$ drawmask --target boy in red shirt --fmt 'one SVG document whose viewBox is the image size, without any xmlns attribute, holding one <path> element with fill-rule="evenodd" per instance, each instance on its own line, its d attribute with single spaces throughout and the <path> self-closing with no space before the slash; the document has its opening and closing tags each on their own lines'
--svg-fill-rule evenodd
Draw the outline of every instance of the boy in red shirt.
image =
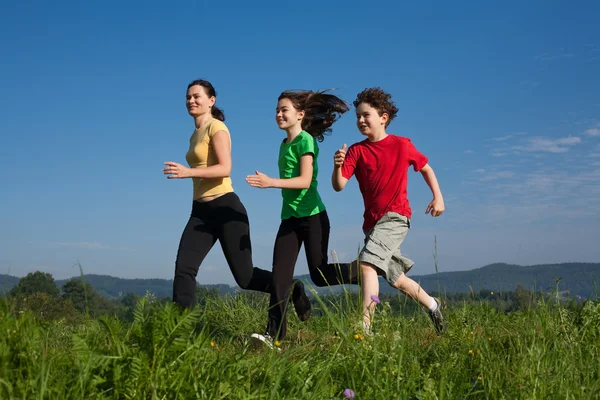
<svg viewBox="0 0 600 400">
<path fill-rule="evenodd" d="M 433 194 L 433 199 L 426 208 L 426 213 L 436 217 L 444 212 L 444 201 L 433 169 L 429 166 L 427 157 L 420 153 L 408 138 L 386 133 L 386 128 L 398 112 L 390 95 L 379 88 L 370 88 L 358 93 L 355 103 L 358 130 L 368 138 L 355 144 L 346 151 L 346 144 L 335 153 L 332 180 L 333 189 L 341 192 L 352 175 L 356 176 L 365 206 L 363 230 L 365 234 L 365 244 L 359 255 L 362 273 L 362 292 L 364 312 L 364 328 L 367 333 L 371 332 L 371 321 L 379 290 L 378 274 L 384 276 L 388 283 L 429 309 L 429 315 L 437 332 L 442 333 L 446 328 L 447 324 L 442 313 L 440 301 L 428 295 L 416 282 L 405 275 L 413 267 L 413 261 L 401 255 L 400 247 L 410 227 L 411 210 L 407 195 L 407 173 L 410 166 L 416 171 L 420 172 Z"/>
</svg>

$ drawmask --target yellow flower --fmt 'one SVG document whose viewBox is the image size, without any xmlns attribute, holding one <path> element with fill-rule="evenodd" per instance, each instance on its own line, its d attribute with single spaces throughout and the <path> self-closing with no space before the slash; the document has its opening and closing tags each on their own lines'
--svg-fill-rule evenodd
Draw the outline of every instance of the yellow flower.
<svg viewBox="0 0 600 400">
<path fill-rule="evenodd" d="M 354 337 L 355 340 L 358 340 L 359 339 L 359 335 L 357 334 L 355 334 Z"/>
<path fill-rule="evenodd" d="M 280 347 L 281 344 L 280 341 L 276 340 L 274 344 L 276 345 L 274 346 Z"/>
<path fill-rule="evenodd" d="M 491 342 L 492 338 L 490 337 L 489 336 L 488 341 Z"/>
<path fill-rule="evenodd" d="M 482 379 L 482 376 L 478 376 L 478 378 L 477 379 L 481 381 L 482 381 L 483 377 Z"/>
<path fill-rule="evenodd" d="M 490 292 L 492 296 L 494 293 L 492 290 L 491 292 Z"/>
<path fill-rule="evenodd" d="M 214 347 L 215 346 L 215 342 L 213 341 L 211 341 L 210 344 L 211 347 Z"/>
<path fill-rule="evenodd" d="M 473 350 L 469 350 L 468 353 L 470 355 L 474 355 L 474 354 Z"/>
</svg>

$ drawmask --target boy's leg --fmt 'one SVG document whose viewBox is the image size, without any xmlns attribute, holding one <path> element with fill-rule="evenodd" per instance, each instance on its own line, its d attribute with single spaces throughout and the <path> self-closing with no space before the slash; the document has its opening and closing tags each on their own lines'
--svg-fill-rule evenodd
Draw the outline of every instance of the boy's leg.
<svg viewBox="0 0 600 400">
<path fill-rule="evenodd" d="M 438 334 L 442 333 L 446 330 L 447 326 L 441 307 L 441 302 L 427 294 L 425 290 L 423 290 L 419 284 L 410 278 L 403 274 L 394 282 L 393 286 L 397 288 L 410 297 L 414 299 L 427 308 L 430 317 Z"/>
<path fill-rule="evenodd" d="M 379 219 L 376 224 L 365 236 L 365 244 L 359 255 L 363 276 L 363 303 L 365 328 L 368 329 L 371 323 L 376 303 L 372 300 L 372 296 L 377 296 L 379 287 L 378 275 L 384 276 L 389 283 L 394 282 L 413 266 L 412 261 L 404 257 L 394 258 L 395 254 L 399 252 L 400 246 L 410 228 L 410 221 L 406 217 L 396 213 L 390 212 Z"/>
<path fill-rule="evenodd" d="M 361 289 L 363 304 L 363 326 L 366 332 L 370 332 L 370 328 L 373 314 L 374 314 L 376 303 L 373 298 L 373 296 L 378 297 L 379 291 L 379 286 L 378 275 L 375 265 L 361 261 L 362 283 Z"/>
<path fill-rule="evenodd" d="M 294 268 L 296 263 L 301 243 L 296 231 L 295 223 L 294 219 L 282 220 L 275 242 L 273 257 L 273 288 L 271 292 L 269 311 L 269 316 L 267 330 L 267 334 L 273 338 L 283 339 L 286 335 L 286 313 L 293 281 Z"/>
<path fill-rule="evenodd" d="M 330 223 L 327 212 L 324 211 L 320 213 L 303 219 L 301 223 L 299 234 L 301 235 L 301 240 L 304 244 L 309 271 L 311 279 L 315 285 L 320 287 L 331 286 L 342 284 L 358 284 L 359 269 L 357 260 L 352 263 L 328 264 L 328 248 L 330 232 Z"/>
<path fill-rule="evenodd" d="M 422 305 L 428 308 L 433 312 L 437 306 L 436 300 L 432 297 L 416 282 L 404 274 L 403 274 L 391 285 L 394 287 L 402 291 L 406 295 L 417 301 Z"/>
</svg>

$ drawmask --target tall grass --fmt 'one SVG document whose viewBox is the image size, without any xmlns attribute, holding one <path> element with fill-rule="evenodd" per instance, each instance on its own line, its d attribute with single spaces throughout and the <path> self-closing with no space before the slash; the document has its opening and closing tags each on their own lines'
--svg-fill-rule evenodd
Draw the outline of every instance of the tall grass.
<svg viewBox="0 0 600 400">
<path fill-rule="evenodd" d="M 203 306 L 182 313 L 171 304 L 160 304 L 148 296 L 137 303 L 132 324 L 125 324 L 114 318 L 87 319 L 74 325 L 64 321 L 42 322 L 27 312 L 15 314 L 5 299 L 0 305 L 0 399 L 344 399 L 344 389 L 351 389 L 360 399 L 600 399 L 600 304 L 590 301 L 580 308 L 570 307 L 552 301 L 540 302 L 530 309 L 512 313 L 503 313 L 483 303 L 463 305 L 446 310 L 450 326 L 446 335 L 436 335 L 425 312 L 419 310 L 404 316 L 394 314 L 385 302 L 379 303 L 374 323 L 376 334 L 366 338 L 356 328 L 361 320 L 358 294 L 347 294 L 337 297 L 318 298 L 314 316 L 304 324 L 290 314 L 288 338 L 280 344 L 281 353 L 248 343 L 250 333 L 263 331 L 266 321 L 268 298 L 260 294 L 210 299 Z"/>
</svg>

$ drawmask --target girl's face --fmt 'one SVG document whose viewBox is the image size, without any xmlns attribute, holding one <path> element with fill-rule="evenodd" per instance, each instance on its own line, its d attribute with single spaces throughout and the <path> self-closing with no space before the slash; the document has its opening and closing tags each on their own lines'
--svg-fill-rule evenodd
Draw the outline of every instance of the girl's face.
<svg viewBox="0 0 600 400">
<path fill-rule="evenodd" d="M 301 123 L 304 116 L 304 111 L 297 111 L 290 99 L 284 98 L 279 100 L 277 105 L 276 112 L 276 122 L 279 128 L 283 130 L 287 129 Z"/>
<path fill-rule="evenodd" d="M 211 109 L 217 99 L 214 96 L 209 98 L 206 93 L 205 89 L 199 85 L 195 85 L 190 87 L 187 91 L 186 96 L 186 106 L 189 114 L 194 117 L 208 113 L 210 113 Z"/>
</svg>

